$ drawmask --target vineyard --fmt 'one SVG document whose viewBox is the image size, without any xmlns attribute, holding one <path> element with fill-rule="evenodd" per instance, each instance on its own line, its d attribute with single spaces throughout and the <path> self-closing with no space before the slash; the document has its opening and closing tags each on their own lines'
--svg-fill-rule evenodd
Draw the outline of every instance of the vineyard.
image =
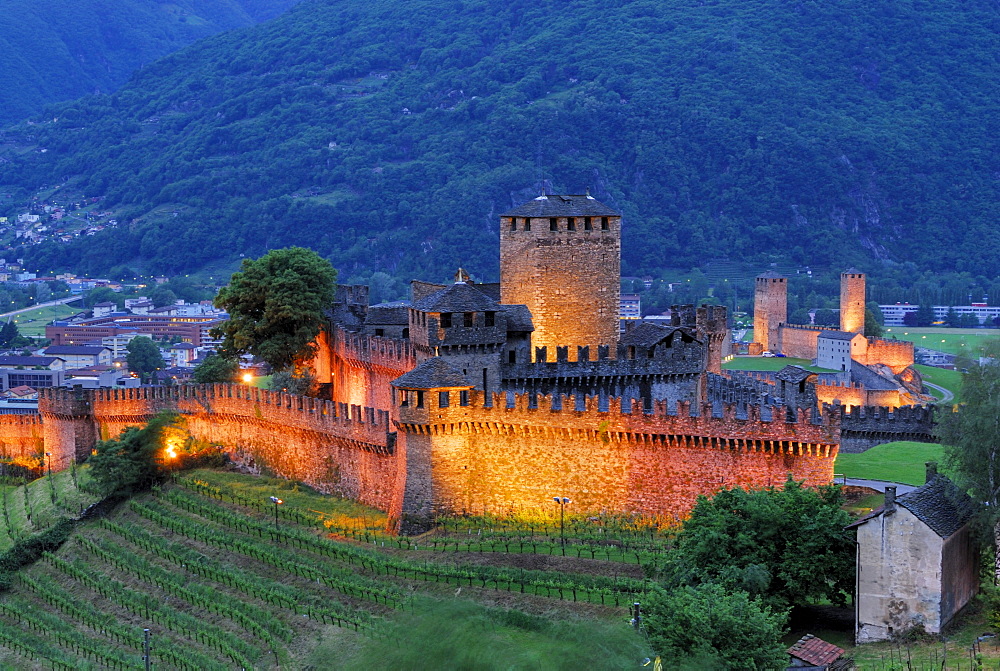
<svg viewBox="0 0 1000 671">
<path fill-rule="evenodd" d="M 16 542 L 48 528 L 63 518 L 75 518 L 80 516 L 86 508 L 95 503 L 99 498 L 92 490 L 88 469 L 74 466 L 70 469 L 35 480 L 28 485 L 16 486 L 16 480 L 7 479 L 0 482 L 0 552 L 6 551 Z"/>
<path fill-rule="evenodd" d="M 519 609 L 546 613 L 557 611 L 625 622 L 629 606 L 648 586 L 637 564 L 663 547 L 668 536 L 654 527 L 621 520 L 569 520 L 563 544 L 558 520 L 517 523 L 480 519 L 442 520 L 442 530 L 420 538 L 399 538 L 382 533 L 384 514 L 277 481 L 200 471 L 176 478 L 153 492 L 125 501 L 106 514 L 83 521 L 62 548 L 15 576 L 12 589 L 0 597 L 0 662 L 19 668 L 142 669 L 143 628 L 151 629 L 153 668 L 174 669 L 296 668 L 323 639 L 358 644 L 385 637 L 388 624 L 422 607 L 429 597 L 461 594 L 488 604 L 513 603 Z M 40 527 L 43 517 L 74 516 L 91 500 L 69 473 L 5 491 L 8 538 L 16 539 Z M 266 491 L 279 493 L 282 503 L 272 503 Z M 527 567 L 517 557 L 538 560 Z"/>
</svg>

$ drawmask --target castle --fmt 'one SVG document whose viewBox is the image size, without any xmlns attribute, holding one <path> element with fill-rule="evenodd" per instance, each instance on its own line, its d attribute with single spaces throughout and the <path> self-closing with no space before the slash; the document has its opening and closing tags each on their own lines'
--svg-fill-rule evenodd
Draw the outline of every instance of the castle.
<svg viewBox="0 0 1000 671">
<path fill-rule="evenodd" d="M 223 446 L 235 461 L 388 510 L 391 527 L 408 534 L 426 530 L 440 513 L 504 513 L 547 510 L 554 496 L 571 498 L 574 513 L 640 513 L 672 520 L 685 516 L 699 496 L 732 486 L 761 487 L 780 484 L 790 475 L 811 485 L 831 483 L 835 456 L 844 440 L 862 445 L 927 435 L 931 415 L 924 409 L 861 408 L 822 413 L 812 373 L 791 365 L 769 380 L 746 374 L 722 375 L 721 356 L 728 332 L 724 307 L 674 306 L 670 325 L 641 323 L 620 336 L 617 312 L 622 216 L 588 195 L 543 195 L 500 216 L 501 282 L 477 285 L 460 269 L 450 286 L 413 281 L 410 301 L 369 306 L 364 286 L 340 286 L 311 364 L 324 401 L 230 384 L 124 390 L 41 390 L 38 417 L 0 417 L 0 450 L 7 455 L 46 453 L 54 471 L 88 454 L 96 439 L 114 437 L 123 427 L 142 423 L 162 408 L 183 413 L 193 436 Z M 782 294 L 773 293 L 771 319 L 780 316 Z M 784 338 L 786 327 L 778 321 L 775 338 Z"/>
</svg>

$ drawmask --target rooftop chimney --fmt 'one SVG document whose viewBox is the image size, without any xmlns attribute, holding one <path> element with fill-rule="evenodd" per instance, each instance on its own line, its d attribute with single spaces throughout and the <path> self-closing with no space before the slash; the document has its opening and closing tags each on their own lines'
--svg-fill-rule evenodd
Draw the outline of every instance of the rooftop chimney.
<svg viewBox="0 0 1000 671">
<path fill-rule="evenodd" d="M 896 486 L 887 486 L 885 489 L 885 496 L 883 509 L 885 514 L 890 514 L 896 511 Z"/>
<path fill-rule="evenodd" d="M 926 472 L 925 470 L 925 483 L 930 482 L 937 474 L 937 462 L 933 461 L 929 461 L 925 463 Z"/>
</svg>

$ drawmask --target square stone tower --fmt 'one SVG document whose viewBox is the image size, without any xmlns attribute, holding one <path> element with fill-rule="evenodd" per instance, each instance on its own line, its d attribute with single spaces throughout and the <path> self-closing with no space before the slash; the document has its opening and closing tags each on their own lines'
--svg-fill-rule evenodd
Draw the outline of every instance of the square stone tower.
<svg viewBox="0 0 1000 671">
<path fill-rule="evenodd" d="M 501 304 L 525 304 L 531 312 L 535 329 L 532 338 L 534 347 L 546 347 L 553 354 L 558 346 L 569 346 L 571 360 L 575 357 L 577 346 L 590 346 L 590 352 L 597 352 L 597 345 L 609 345 L 614 352 L 618 339 L 620 273 L 621 214 L 588 195 L 542 195 L 500 216 L 500 258 Z"/>
<path fill-rule="evenodd" d="M 865 317 L 866 282 L 865 275 L 856 269 L 852 268 L 841 273 L 840 298 L 840 330 L 845 332 L 858 333 L 864 333 Z"/>
<path fill-rule="evenodd" d="M 779 330 L 779 325 L 787 320 L 787 279 L 774 271 L 768 271 L 756 277 L 755 284 L 754 313 L 754 341 L 761 344 L 764 351 L 780 351 Z"/>
</svg>

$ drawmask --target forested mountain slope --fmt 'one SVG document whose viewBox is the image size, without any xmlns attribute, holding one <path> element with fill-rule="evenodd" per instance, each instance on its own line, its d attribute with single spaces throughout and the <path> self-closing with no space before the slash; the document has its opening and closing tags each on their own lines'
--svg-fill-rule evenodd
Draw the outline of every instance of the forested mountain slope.
<svg viewBox="0 0 1000 671">
<path fill-rule="evenodd" d="M 107 93 L 121 86 L 136 69 L 200 38 L 274 17 L 298 0 L 176 0 L 169 2 L 142 0 L 0 0 L 0 123 L 11 123 L 36 113 L 47 103 L 71 99 L 99 91 Z"/>
<path fill-rule="evenodd" d="M 63 184 L 120 210 L 120 226 L 71 243 L 25 248 L 38 268 L 70 267 L 96 273 L 127 263 L 155 272 L 187 271 L 216 260 L 292 244 L 307 245 L 330 258 L 346 278 L 383 270 L 400 277 L 446 278 L 459 263 L 485 279 L 497 276 L 497 214 L 548 187 L 557 192 L 590 192 L 625 213 L 624 274 L 697 266 L 709 259 L 770 260 L 866 269 L 909 260 L 922 269 L 1000 274 L 998 218 L 998 6 L 993 1 L 819 0 L 637 0 L 633 2 L 529 0 L 307 0 L 272 22 L 210 38 L 148 66 L 120 92 L 63 105 L 57 119 L 7 130 L 0 151 L 0 187 L 22 203 L 42 185 Z"/>
</svg>

